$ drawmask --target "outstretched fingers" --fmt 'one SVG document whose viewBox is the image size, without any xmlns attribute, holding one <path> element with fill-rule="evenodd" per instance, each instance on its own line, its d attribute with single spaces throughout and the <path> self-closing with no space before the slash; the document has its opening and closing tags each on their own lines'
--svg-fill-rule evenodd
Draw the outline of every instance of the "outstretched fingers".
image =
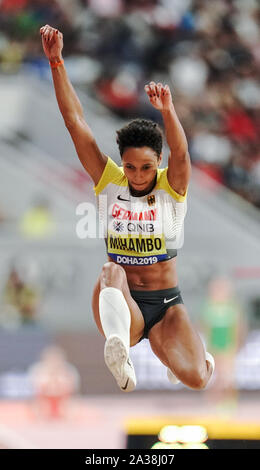
<svg viewBox="0 0 260 470">
<path fill-rule="evenodd" d="M 156 83 L 152 81 L 144 87 L 147 94 L 152 101 L 158 99 L 162 99 L 169 94 L 170 94 L 170 89 L 168 85 L 164 85 L 161 83 L 160 82 L 156 84 Z"/>
<path fill-rule="evenodd" d="M 170 89 L 168 85 L 165 85 L 164 90 L 163 92 L 164 96 L 170 95 L 171 94 Z"/>
<path fill-rule="evenodd" d="M 151 99 L 157 97 L 158 92 L 157 89 L 155 82 L 151 82 L 145 86 L 145 91 L 146 91 L 148 95 Z"/>
</svg>

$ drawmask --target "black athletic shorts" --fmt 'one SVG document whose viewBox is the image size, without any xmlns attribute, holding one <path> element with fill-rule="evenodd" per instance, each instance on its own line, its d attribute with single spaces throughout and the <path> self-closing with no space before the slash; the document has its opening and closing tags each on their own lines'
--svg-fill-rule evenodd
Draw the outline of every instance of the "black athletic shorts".
<svg viewBox="0 0 260 470">
<path fill-rule="evenodd" d="M 144 333 L 140 341 L 144 338 L 148 338 L 148 334 L 151 328 L 162 319 L 166 312 L 169 307 L 178 304 L 182 304 L 184 303 L 182 299 L 180 291 L 178 285 L 177 287 L 160 290 L 146 291 L 142 291 L 130 290 L 131 295 L 138 305 L 142 313 L 145 322 Z"/>
</svg>

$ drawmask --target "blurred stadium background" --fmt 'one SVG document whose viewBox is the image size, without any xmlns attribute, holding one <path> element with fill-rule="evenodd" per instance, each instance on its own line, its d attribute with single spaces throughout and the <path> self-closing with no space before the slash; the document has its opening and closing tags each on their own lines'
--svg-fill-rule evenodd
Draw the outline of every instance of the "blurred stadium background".
<svg viewBox="0 0 260 470">
<path fill-rule="evenodd" d="M 258 0 L 219 0 L 215 2 L 204 0 L 0 0 L 0 350 L 0 448 L 150 448 L 158 439 L 158 433 L 164 425 L 203 425 L 207 429 L 209 446 L 260 447 L 260 234 L 260 27 L 260 5 Z M 76 234 L 77 215 L 76 208 L 80 202 L 94 202 L 92 182 L 80 164 L 57 107 L 48 63 L 42 52 L 39 28 L 47 23 L 58 28 L 64 33 L 64 57 L 69 76 L 82 102 L 87 120 L 101 148 L 119 163 L 119 155 L 115 141 L 116 130 L 127 120 L 140 115 L 160 122 L 160 115 L 148 104 L 143 88 L 149 80 L 167 82 L 173 91 L 175 106 L 188 138 L 193 170 L 185 228 L 184 246 L 178 255 L 179 283 L 190 314 L 208 345 L 216 333 L 220 355 L 217 359 L 216 377 L 205 392 L 193 392 L 181 385 L 174 387 L 167 380 L 166 371 L 150 350 L 146 340 L 131 350 L 139 386 L 133 394 L 124 395 L 118 390 L 103 361 L 103 338 L 99 335 L 92 319 L 91 298 L 94 283 L 106 258 L 103 239 L 79 239 Z M 69 365 L 61 358 L 47 371 L 70 370 L 71 388 L 64 406 L 52 400 L 46 408 L 32 378 L 32 370 L 54 345 L 63 352 Z M 165 146 L 163 163 L 167 163 L 167 150 Z"/>
</svg>

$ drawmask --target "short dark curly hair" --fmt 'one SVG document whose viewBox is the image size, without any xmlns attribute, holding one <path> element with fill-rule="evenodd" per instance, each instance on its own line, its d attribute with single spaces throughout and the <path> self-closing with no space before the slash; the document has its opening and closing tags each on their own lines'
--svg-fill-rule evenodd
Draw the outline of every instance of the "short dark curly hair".
<svg viewBox="0 0 260 470">
<path fill-rule="evenodd" d="M 163 132 L 158 124 L 150 120 L 142 119 L 138 118 L 133 120 L 127 124 L 117 131 L 117 144 L 118 144 L 121 157 L 126 149 L 130 147 L 141 147 L 145 146 L 149 147 L 154 150 L 157 156 L 159 157 L 162 151 L 163 139 Z"/>
</svg>

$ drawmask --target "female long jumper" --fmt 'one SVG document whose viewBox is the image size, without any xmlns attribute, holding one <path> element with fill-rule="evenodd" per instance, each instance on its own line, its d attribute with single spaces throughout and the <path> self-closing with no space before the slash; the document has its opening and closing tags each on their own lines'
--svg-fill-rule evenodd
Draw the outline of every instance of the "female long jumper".
<svg viewBox="0 0 260 470">
<path fill-rule="evenodd" d="M 122 161 L 121 168 L 100 150 L 84 116 L 82 106 L 67 75 L 62 55 L 63 43 L 63 33 L 46 24 L 40 30 L 44 52 L 50 62 L 57 101 L 66 126 L 74 143 L 80 161 L 94 182 L 94 188 L 100 209 L 100 196 L 107 197 L 106 230 L 105 236 L 108 260 L 103 266 L 93 292 L 92 305 L 95 321 L 100 332 L 106 338 L 104 352 L 105 361 L 122 391 L 128 392 L 134 390 L 136 383 L 134 367 L 129 356 L 130 347 L 135 345 L 143 338 L 148 338 L 153 351 L 166 367 L 169 380 L 173 383 L 181 382 L 192 389 L 204 389 L 214 371 L 214 358 L 205 350 L 199 335 L 192 325 L 182 299 L 177 279 L 176 262 L 177 249 L 181 246 L 182 231 L 187 204 L 187 190 L 191 172 L 191 166 L 186 137 L 175 111 L 169 86 L 151 82 L 144 87 L 152 106 L 162 113 L 167 142 L 170 150 L 167 168 L 159 169 L 162 158 L 162 132 L 156 123 L 142 119 L 133 120 L 116 133 Z"/>
</svg>

